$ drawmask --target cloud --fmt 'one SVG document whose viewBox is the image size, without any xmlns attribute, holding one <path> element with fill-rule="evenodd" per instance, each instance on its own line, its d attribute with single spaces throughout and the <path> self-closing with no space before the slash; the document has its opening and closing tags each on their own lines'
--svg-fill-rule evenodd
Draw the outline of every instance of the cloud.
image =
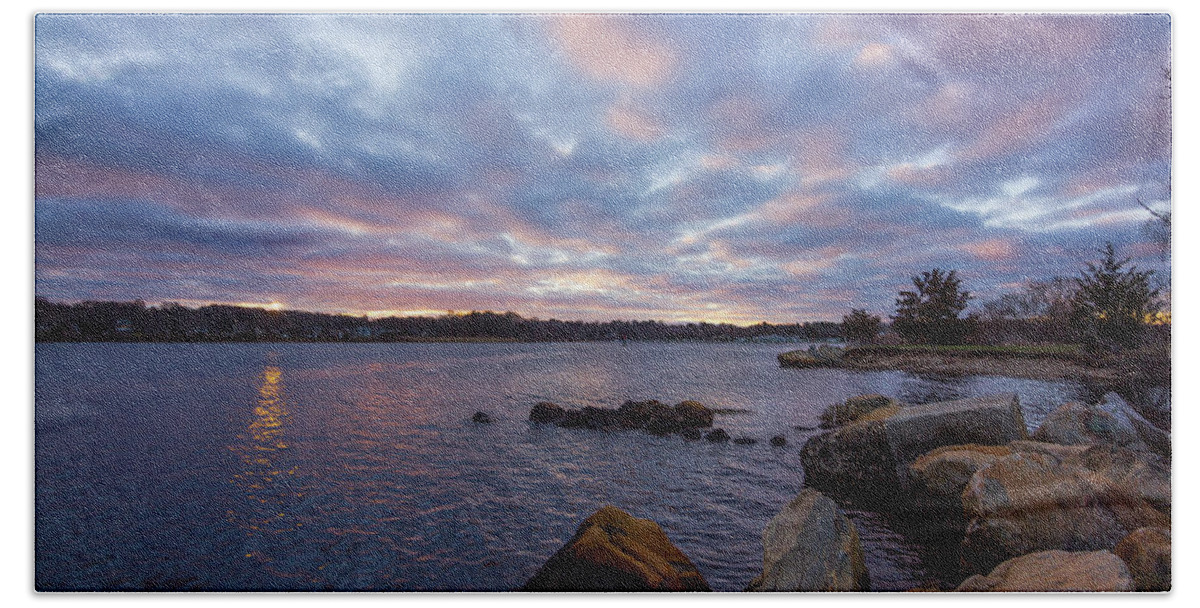
<svg viewBox="0 0 1200 608">
<path fill-rule="evenodd" d="M 572 63 L 590 77 L 641 87 L 660 84 L 670 77 L 676 59 L 673 51 L 664 43 L 638 31 L 634 20 L 626 16 L 606 15 L 562 15 L 551 18 L 550 28 L 555 38 Z"/>
<path fill-rule="evenodd" d="M 981 295 L 1033 278 L 1072 273 L 1106 239 L 1141 253 L 1143 213 L 1135 199 L 1167 202 L 1170 169 L 1168 81 L 1170 21 L 1164 15 L 346 15 L 41 15 L 36 19 L 35 120 L 37 290 L 46 297 L 285 303 L 289 306 L 347 312 L 492 308 L 545 317 L 771 320 L 839 319 L 849 305 L 884 313 L 909 275 L 934 265 L 959 269 Z"/>
</svg>

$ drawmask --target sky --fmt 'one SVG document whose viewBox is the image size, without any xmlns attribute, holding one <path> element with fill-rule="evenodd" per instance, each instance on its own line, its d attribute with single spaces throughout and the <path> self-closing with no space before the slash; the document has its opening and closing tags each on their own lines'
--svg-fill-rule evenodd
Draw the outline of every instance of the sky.
<svg viewBox="0 0 1200 608">
<path fill-rule="evenodd" d="M 42 15 L 35 31 L 35 293 L 56 301 L 143 299 L 148 302 L 228 303 L 377 316 L 475 310 L 514 311 L 529 317 L 591 320 L 638 319 L 747 323 L 838 320 L 853 307 L 886 316 L 911 275 L 937 267 L 957 270 L 976 305 L 1035 280 L 1076 274 L 1106 241 L 1166 279 L 1171 269 L 1144 229 L 1149 215 L 1138 203 L 1170 210 L 1170 17 L 1161 15 L 836 15 Z"/>
</svg>

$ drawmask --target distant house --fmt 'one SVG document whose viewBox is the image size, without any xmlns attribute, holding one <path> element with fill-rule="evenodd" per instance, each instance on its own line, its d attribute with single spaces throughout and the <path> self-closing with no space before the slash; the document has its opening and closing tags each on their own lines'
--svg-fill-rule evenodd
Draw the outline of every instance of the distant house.
<svg viewBox="0 0 1200 608">
<path fill-rule="evenodd" d="M 127 319 L 120 319 L 115 322 L 115 326 L 114 328 L 116 332 L 127 333 L 132 331 L 132 326 L 131 322 Z"/>
</svg>

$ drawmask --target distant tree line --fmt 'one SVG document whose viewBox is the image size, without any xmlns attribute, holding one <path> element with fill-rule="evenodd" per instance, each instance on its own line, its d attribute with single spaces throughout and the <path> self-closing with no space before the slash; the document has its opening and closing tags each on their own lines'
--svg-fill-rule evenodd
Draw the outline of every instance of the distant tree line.
<svg viewBox="0 0 1200 608">
<path fill-rule="evenodd" d="M 192 308 L 173 303 L 149 307 L 143 302 L 88 301 L 75 304 L 55 303 L 38 296 L 35 303 L 35 340 L 40 341 L 91 342 L 235 342 L 284 341 L 307 342 L 381 342 L 457 340 L 496 340 L 530 342 L 593 341 L 723 341 L 746 340 L 764 341 L 827 340 L 840 337 L 840 324 L 825 322 L 741 326 L 705 323 L 672 324 L 659 321 L 620 321 L 594 322 L 529 319 L 512 312 L 474 312 L 431 317 L 390 317 L 377 319 L 355 316 L 222 305 Z"/>
</svg>

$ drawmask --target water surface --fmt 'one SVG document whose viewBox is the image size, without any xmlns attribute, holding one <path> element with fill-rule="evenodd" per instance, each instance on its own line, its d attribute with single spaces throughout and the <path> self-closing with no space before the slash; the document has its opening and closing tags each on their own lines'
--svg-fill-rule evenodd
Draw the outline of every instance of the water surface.
<svg viewBox="0 0 1200 608">
<path fill-rule="evenodd" d="M 802 488 L 800 449 L 824 406 L 859 393 L 881 393 L 916 403 L 1010 391 L 1018 393 L 1031 429 L 1055 406 L 1082 394 L 1079 385 L 992 377 L 922 378 L 900 372 L 780 369 L 774 358 L 785 346 L 746 344 L 581 343 L 575 344 L 39 344 L 36 348 L 36 582 L 40 589 L 375 590 L 510 590 L 520 586 L 571 536 L 581 520 L 609 503 L 659 523 L 716 590 L 739 591 L 761 570 L 761 529 Z M 615 407 L 625 400 L 653 398 L 672 403 L 687 399 L 749 412 L 718 415 L 716 424 L 733 435 L 759 438 L 757 445 L 720 445 L 628 432 L 609 433 L 533 425 L 525 421 L 534 402 Z M 852 512 L 861 533 L 874 589 L 903 589 L 946 582 L 915 545 L 874 514 Z M 469 420 L 475 411 L 486 411 L 496 422 L 485 426 Z M 789 445 L 775 449 L 766 440 L 782 433 Z"/>
</svg>

